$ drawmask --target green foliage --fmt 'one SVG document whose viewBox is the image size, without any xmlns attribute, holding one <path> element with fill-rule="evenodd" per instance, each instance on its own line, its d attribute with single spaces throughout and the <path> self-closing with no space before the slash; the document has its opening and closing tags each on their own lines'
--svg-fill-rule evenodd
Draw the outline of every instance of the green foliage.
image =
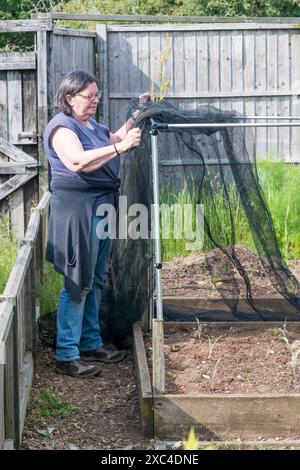
<svg viewBox="0 0 300 470">
<path fill-rule="evenodd" d="M 146 2 L 141 0 L 123 0 L 117 1 L 109 0 L 0 0 L 0 19 L 21 19 L 30 18 L 31 13 L 57 11 L 67 13 L 114 14 L 141 15 L 169 15 L 198 16 L 286 16 L 300 16 L 300 9 L 299 2 L 288 0 L 166 0 L 150 0 Z M 30 33 L 0 34 L 0 50 L 4 51 L 15 50 L 33 50 L 34 44 L 34 34 Z M 95 29 L 96 22 L 76 21 L 60 21 L 56 24 L 63 27 L 87 29 Z"/>
<path fill-rule="evenodd" d="M 43 280 L 38 280 L 37 285 L 37 293 L 40 303 L 40 311 L 41 315 L 50 314 L 48 313 L 56 312 L 58 304 L 60 294 L 63 287 L 64 280 L 63 276 L 55 271 L 53 265 L 46 260 L 44 263 L 44 273 Z"/>
<path fill-rule="evenodd" d="M 52 391 L 47 389 L 42 389 L 34 401 L 34 406 L 36 414 L 39 418 L 60 417 L 64 417 L 68 415 L 72 410 L 72 406 L 68 403 L 64 402 L 60 394 L 57 390 Z"/>
<path fill-rule="evenodd" d="M 52 11 L 58 7 L 62 8 L 62 2 L 58 0 L 0 0 L 0 20 L 25 19 L 30 19 L 32 13 L 44 13 Z M 0 51 L 28 51 L 34 49 L 34 33 L 30 33 L 6 33 L 0 34 Z"/>
<path fill-rule="evenodd" d="M 119 1 L 107 0 L 71 0 L 63 5 L 62 10 L 65 12 L 79 13 L 118 14 L 143 15 L 176 15 L 193 16 L 197 15 L 202 16 L 299 16 L 300 12 L 300 7 L 296 1 L 286 0 L 278 1 L 280 0 L 148 0 L 147 2 L 139 0 L 123 0 Z"/>
<path fill-rule="evenodd" d="M 257 168 L 260 182 L 266 202 L 271 213 L 276 234 L 282 254 L 286 260 L 300 259 L 300 193 L 298 188 L 300 179 L 300 165 L 287 165 L 284 161 L 274 162 L 269 158 L 258 162 Z M 224 247 L 229 246 L 233 243 L 246 246 L 250 249 L 255 251 L 255 247 L 251 232 L 249 228 L 247 218 L 235 186 L 230 186 L 228 192 L 229 204 L 225 198 L 223 186 L 216 179 L 212 182 L 213 190 L 211 195 L 204 194 L 201 199 L 201 204 L 204 204 L 204 214 L 208 221 L 212 234 L 217 234 L 217 241 Z M 174 189 L 165 187 L 162 192 L 161 204 L 178 204 L 182 206 L 191 203 L 195 209 L 198 198 L 195 186 L 190 192 L 186 187 L 176 196 Z M 186 239 L 177 240 L 173 238 L 162 240 L 163 256 L 166 261 L 174 258 L 191 254 L 186 248 Z M 204 241 L 204 252 L 215 247 L 205 232 Z M 229 206 L 232 214 L 235 230 L 235 240 L 231 240 L 231 230 Z M 174 227 L 174 217 L 171 217 L 171 227 Z"/>
<path fill-rule="evenodd" d="M 0 294 L 3 293 L 5 287 L 16 258 L 18 251 L 18 244 L 16 240 L 12 239 L 10 235 L 9 218 L 6 216 L 2 216 L 0 222 Z"/>
</svg>

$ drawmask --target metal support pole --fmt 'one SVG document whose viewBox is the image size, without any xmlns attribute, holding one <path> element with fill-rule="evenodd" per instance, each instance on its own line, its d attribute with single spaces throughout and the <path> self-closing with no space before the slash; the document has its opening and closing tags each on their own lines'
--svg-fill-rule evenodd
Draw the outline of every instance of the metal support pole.
<svg viewBox="0 0 300 470">
<path fill-rule="evenodd" d="M 152 163 L 153 192 L 154 205 L 153 218 L 155 242 L 155 263 L 156 285 L 156 318 L 159 320 L 163 320 L 162 288 L 161 287 L 161 270 L 162 266 L 161 257 L 160 229 L 159 206 L 159 184 L 158 161 L 158 139 L 157 132 L 152 132 L 151 135 Z"/>
<path fill-rule="evenodd" d="M 300 127 L 300 121 L 294 123 L 286 122 L 258 122 L 260 123 L 254 122 L 251 123 L 237 122 L 211 123 L 207 122 L 208 123 L 174 124 L 167 124 L 163 127 L 159 124 L 157 124 L 157 129 L 165 130 L 180 129 L 214 128 L 219 129 L 223 128 L 248 127 L 283 127 Z"/>
<path fill-rule="evenodd" d="M 165 370 L 164 347 L 164 335 L 163 312 L 161 273 L 162 265 L 161 256 L 159 202 L 159 183 L 158 160 L 158 131 L 152 128 L 151 133 L 152 168 L 153 192 L 154 205 L 153 210 L 153 220 L 155 244 L 155 256 L 156 290 L 156 318 L 153 318 L 152 323 L 152 369 L 153 391 L 154 395 L 162 395 L 165 391 Z"/>
</svg>

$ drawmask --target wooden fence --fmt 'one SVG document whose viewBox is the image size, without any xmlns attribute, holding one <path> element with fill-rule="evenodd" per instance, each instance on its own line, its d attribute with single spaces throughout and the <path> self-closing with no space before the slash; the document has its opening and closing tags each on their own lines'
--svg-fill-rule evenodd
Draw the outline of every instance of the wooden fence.
<svg viewBox="0 0 300 470">
<path fill-rule="evenodd" d="M 36 281 L 41 275 L 46 236 L 50 194 L 48 190 L 48 164 L 43 149 L 43 133 L 48 120 L 57 110 L 55 94 L 62 77 L 70 70 L 83 69 L 97 76 L 103 87 L 103 97 L 98 118 L 114 131 L 124 122 L 128 105 L 131 99 L 152 88 L 159 90 L 158 65 L 162 52 L 169 43 L 171 47 L 164 69 L 165 77 L 170 83 L 166 98 L 185 109 L 193 109 L 203 104 L 211 104 L 224 109 L 234 109 L 248 115 L 300 115 L 300 34 L 298 18 L 265 18 L 253 19 L 168 17 L 140 17 L 101 15 L 68 15 L 54 14 L 21 21 L 0 21 L 0 32 L 34 32 L 36 36 L 36 50 L 31 53 L 0 54 L 0 215 L 8 212 L 14 233 L 21 242 L 20 249 L 0 303 L 0 448 L 19 448 L 33 372 L 33 361 L 36 345 Z M 255 130 L 256 153 L 263 156 L 271 152 L 284 155 L 287 162 L 300 162 L 299 129 L 274 129 Z M 181 187 L 183 179 L 182 164 L 166 139 L 161 144 L 161 176 Z M 102 22 L 92 31 L 57 28 L 54 21 L 62 19 Z M 156 24 L 106 24 L 107 21 L 143 22 Z M 42 199 L 36 208 L 31 209 L 32 202 Z M 191 173 L 194 163 L 184 162 Z"/>
<path fill-rule="evenodd" d="M 32 210 L 25 236 L 21 243 L 21 246 L 3 294 L 0 299 L 0 430 L 0 448 L 19 448 L 25 419 L 26 410 L 30 392 L 33 375 L 33 362 L 36 350 L 36 281 L 41 278 L 41 261 L 45 253 L 43 240 L 46 240 L 46 235 L 48 219 L 48 210 L 51 193 L 46 192 L 37 207 Z"/>
</svg>

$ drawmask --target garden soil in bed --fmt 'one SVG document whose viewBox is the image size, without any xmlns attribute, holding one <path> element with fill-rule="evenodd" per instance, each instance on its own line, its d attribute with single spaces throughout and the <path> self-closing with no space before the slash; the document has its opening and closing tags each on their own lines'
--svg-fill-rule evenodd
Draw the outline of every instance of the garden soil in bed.
<svg viewBox="0 0 300 470">
<path fill-rule="evenodd" d="M 189 327 L 179 326 L 173 328 L 165 323 L 165 343 L 166 393 L 175 394 L 197 395 L 202 393 L 237 394 L 300 393 L 300 353 L 294 370 L 291 365 L 292 353 L 296 353 L 300 348 L 300 327 L 288 323 L 286 330 L 286 341 L 282 332 L 283 327 L 268 326 L 263 328 L 254 326 L 224 326 L 200 324 L 201 335 L 199 340 L 197 325 Z M 148 362 L 151 370 L 151 352 L 150 336 L 146 340 Z"/>
<path fill-rule="evenodd" d="M 208 269 L 206 259 L 208 256 L 213 270 L 215 265 L 216 276 L 215 274 L 215 285 L 224 288 L 228 279 L 228 274 L 221 272 L 220 267 L 221 253 L 219 249 L 215 249 L 205 253 L 195 253 L 189 256 L 182 258 L 178 258 L 163 263 L 162 278 L 163 296 L 194 297 L 198 297 L 208 299 L 213 299 L 222 298 L 217 288 L 213 283 L 211 274 Z M 243 246 L 236 246 L 235 250 L 238 258 L 245 270 L 251 283 L 251 289 L 253 298 L 282 297 L 274 288 L 258 256 L 249 249 Z M 238 283 L 240 291 L 239 298 L 246 298 L 246 293 L 245 284 L 243 279 L 235 269 L 234 278 Z M 300 261 L 291 261 L 288 266 L 294 275 L 300 282 Z"/>
</svg>

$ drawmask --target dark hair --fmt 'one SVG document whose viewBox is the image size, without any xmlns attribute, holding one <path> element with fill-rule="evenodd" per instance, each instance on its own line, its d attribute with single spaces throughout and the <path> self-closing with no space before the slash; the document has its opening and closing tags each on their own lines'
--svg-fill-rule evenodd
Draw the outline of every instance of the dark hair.
<svg viewBox="0 0 300 470">
<path fill-rule="evenodd" d="M 67 115 L 72 115 L 72 108 L 68 103 L 66 99 L 66 95 L 74 95 L 80 92 L 86 88 L 90 83 L 95 83 L 99 86 L 97 79 L 91 74 L 87 72 L 83 71 L 73 71 L 65 75 L 59 87 L 57 94 L 57 100 L 60 111 Z"/>
</svg>

